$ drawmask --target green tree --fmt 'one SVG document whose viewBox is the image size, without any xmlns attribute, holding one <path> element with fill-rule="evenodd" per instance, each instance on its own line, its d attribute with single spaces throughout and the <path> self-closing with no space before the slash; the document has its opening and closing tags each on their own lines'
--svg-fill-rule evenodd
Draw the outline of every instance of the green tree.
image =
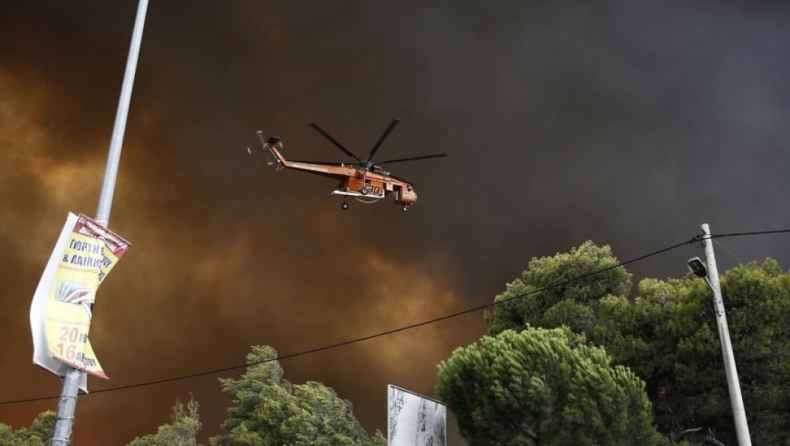
<svg viewBox="0 0 790 446">
<path fill-rule="evenodd" d="M 506 285 L 506 291 L 495 298 L 496 306 L 486 316 L 490 335 L 495 335 L 507 329 L 520 330 L 527 324 L 532 326 L 553 328 L 565 325 L 577 333 L 591 334 L 595 321 L 596 308 L 599 299 L 608 295 L 627 296 L 632 287 L 631 276 L 612 254 L 609 246 L 599 247 L 589 241 L 574 249 L 569 253 L 559 253 L 552 257 L 533 258 L 521 277 Z"/>
<path fill-rule="evenodd" d="M 28 429 L 24 428 L 14 431 L 10 426 L 0 423 L 0 445 L 7 446 L 44 446 L 48 445 L 52 436 L 56 417 L 56 413 L 52 411 L 46 411 L 39 414 Z"/>
<path fill-rule="evenodd" d="M 196 440 L 196 436 L 202 427 L 198 413 L 199 405 L 191 395 L 189 402 L 185 405 L 178 400 L 172 408 L 172 413 L 171 417 L 172 423 L 161 426 L 157 429 L 157 433 L 133 440 L 128 446 L 201 446 Z"/>
<path fill-rule="evenodd" d="M 545 330 L 528 327 L 520 332 L 506 330 L 495 337 L 485 336 L 476 344 L 456 350 L 448 361 L 440 363 L 436 392 L 456 415 L 460 431 L 472 446 L 483 445 L 521 446 L 532 445 L 648 445 L 655 441 L 655 431 L 652 426 L 651 405 L 644 391 L 644 383 L 624 366 L 612 366 L 604 349 L 584 345 L 583 338 L 572 334 L 568 329 Z"/>
<path fill-rule="evenodd" d="M 267 346 L 255 346 L 247 357 L 247 371 L 238 379 L 220 379 L 222 389 L 234 396 L 234 405 L 228 409 L 228 419 L 221 425 L 229 434 L 210 438 L 213 446 L 239 445 L 270 446 L 278 445 L 311 446 L 351 446 L 386 445 L 386 440 L 379 432 L 371 439 L 353 415 L 351 403 L 338 397 L 334 390 L 316 381 L 295 386 L 283 378 L 284 373 L 278 362 L 276 350 Z"/>
<path fill-rule="evenodd" d="M 692 276 L 671 280 L 644 279 L 639 283 L 638 296 L 630 300 L 631 275 L 620 266 L 608 247 L 598 248 L 589 241 L 569 253 L 532 260 L 520 278 L 508 284 L 505 292 L 494 299 L 499 304 L 486 316 L 491 334 L 522 327 L 525 323 L 544 328 L 568 326 L 576 333 L 584 333 L 590 344 L 605 347 L 614 364 L 627 366 L 646 383 L 646 390 L 652 403 L 658 430 L 668 437 L 703 441 L 706 436 L 733 445 L 736 441 L 711 292 L 705 281 Z M 790 274 L 783 272 L 775 260 L 768 259 L 761 265 L 752 262 L 722 274 L 721 284 L 749 427 L 754 444 L 789 445 L 790 419 L 790 323 Z"/>
<path fill-rule="evenodd" d="M 704 281 L 688 275 L 685 279 L 662 281 L 647 278 L 639 284 L 640 295 L 632 303 L 624 298 L 608 297 L 601 301 L 599 324 L 595 330 L 594 341 L 607 347 L 615 362 L 627 365 L 646 381 L 649 394 L 654 402 L 657 423 L 661 432 L 674 432 L 701 427 L 725 444 L 736 444 L 736 439 L 711 292 Z M 720 279 L 731 339 L 753 444 L 776 445 L 790 445 L 790 386 L 790 275 L 782 272 L 775 260 L 768 259 L 761 265 L 750 263 L 726 272 Z"/>
</svg>

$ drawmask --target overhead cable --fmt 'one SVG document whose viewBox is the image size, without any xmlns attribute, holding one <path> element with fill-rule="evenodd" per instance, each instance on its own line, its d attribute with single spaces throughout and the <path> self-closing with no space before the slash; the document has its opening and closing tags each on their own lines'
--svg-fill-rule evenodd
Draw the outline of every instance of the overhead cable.
<svg viewBox="0 0 790 446">
<path fill-rule="evenodd" d="M 92 391 L 90 394 L 99 394 L 165 383 L 183 380 L 230 371 L 269 362 L 295 358 L 359 343 L 432 324 L 507 303 L 580 280 L 603 273 L 607 271 L 653 257 L 686 245 L 691 245 L 701 240 L 703 236 L 697 235 L 691 239 L 608 267 L 548 285 L 544 287 L 494 302 L 476 306 L 427 320 L 393 329 L 382 331 L 377 333 L 290 354 L 283 355 L 275 358 L 249 363 L 241 364 L 178 376 Z M 790 233 L 790 229 L 782 230 L 721 234 L 713 234 L 710 238 L 716 238 L 784 233 Z M 6 405 L 55 399 L 59 396 L 42 397 L 0 402 L 0 405 Z"/>
</svg>

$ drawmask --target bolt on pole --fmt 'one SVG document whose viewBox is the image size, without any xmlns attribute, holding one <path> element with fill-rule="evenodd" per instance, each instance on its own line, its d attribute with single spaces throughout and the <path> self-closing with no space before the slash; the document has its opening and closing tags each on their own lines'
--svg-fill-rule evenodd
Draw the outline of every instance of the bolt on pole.
<svg viewBox="0 0 790 446">
<path fill-rule="evenodd" d="M 141 42 L 143 30 L 149 0 L 139 0 L 138 8 L 125 72 L 109 150 L 106 168 L 96 213 L 96 221 L 105 226 L 109 225 L 109 219 L 124 135 Z M 62 380 L 62 387 L 51 444 L 53 446 L 66 446 L 70 443 L 80 382 L 84 373 L 78 369 L 68 368 Z"/>
<path fill-rule="evenodd" d="M 744 407 L 729 331 L 719 280 L 710 232 L 708 224 L 702 224 L 702 229 L 704 233 L 705 247 L 708 274 L 707 281 L 714 294 L 714 305 L 726 376 L 738 443 L 741 446 L 751 446 L 751 440 Z"/>
</svg>

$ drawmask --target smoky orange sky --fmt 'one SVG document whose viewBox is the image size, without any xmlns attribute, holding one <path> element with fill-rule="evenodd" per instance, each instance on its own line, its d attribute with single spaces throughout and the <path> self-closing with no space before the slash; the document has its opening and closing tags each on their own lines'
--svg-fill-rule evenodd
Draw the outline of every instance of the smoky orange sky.
<svg viewBox="0 0 790 446">
<path fill-rule="evenodd" d="M 199 2 L 150 0 L 109 227 L 134 244 L 99 290 L 91 331 L 92 344 L 110 381 L 88 380 L 92 391 L 154 381 L 242 364 L 251 345 L 272 345 L 282 356 L 385 331 L 491 302 L 535 257 L 567 251 L 588 239 L 610 246 L 623 261 L 690 239 L 706 221 L 717 234 L 790 228 L 787 192 L 790 188 L 790 87 L 790 8 L 783 3 L 729 1 L 691 5 L 678 1 L 526 1 L 280 2 L 259 1 Z M 94 216 L 138 2 L 6 1 L 0 9 L 0 311 L 0 403 L 59 394 L 59 378 L 33 365 L 28 314 L 33 293 L 68 212 Z M 322 381 L 354 404 L 354 412 L 369 432 L 386 429 L 386 384 L 392 383 L 435 398 L 436 364 L 486 333 L 481 311 L 365 342 L 281 361 L 290 382 Z M 125 444 L 169 421 L 170 406 L 193 393 L 201 406 L 201 443 L 218 434 L 231 399 L 220 391 L 217 377 L 238 377 L 241 370 L 79 397 L 73 444 L 90 445 Z M 367 154 L 392 118 L 403 120 L 375 156 L 386 160 L 446 151 L 448 158 L 391 165 L 394 174 L 414 181 L 421 200 L 407 214 L 389 202 L 366 205 L 352 201 L 350 211 L 342 211 L 331 180 L 292 171 L 277 172 L 245 151 L 259 130 L 282 137 L 286 157 L 344 162 L 349 159 L 307 125 L 316 121 L 359 156 Z M 716 246 L 720 270 L 770 256 L 790 266 L 790 247 L 783 235 L 726 239 Z M 684 276 L 686 259 L 703 252 L 688 246 L 628 267 L 636 279 Z M 26 427 L 40 411 L 56 409 L 56 399 L 0 405 L 0 423 Z M 450 414 L 449 445 L 463 445 Z"/>
</svg>

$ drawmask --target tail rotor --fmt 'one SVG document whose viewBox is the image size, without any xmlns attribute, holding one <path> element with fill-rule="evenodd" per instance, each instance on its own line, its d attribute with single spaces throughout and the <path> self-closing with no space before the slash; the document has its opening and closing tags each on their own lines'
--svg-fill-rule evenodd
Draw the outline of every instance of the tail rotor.
<svg viewBox="0 0 790 446">
<path fill-rule="evenodd" d="M 249 155 L 253 155 L 255 152 L 262 151 L 266 157 L 267 161 L 267 165 L 272 165 L 276 163 L 277 159 L 273 154 L 270 147 L 275 146 L 282 149 L 281 139 L 276 136 L 272 136 L 266 139 L 262 130 L 256 132 L 261 142 L 261 146 L 252 147 L 248 146 L 247 151 Z"/>
</svg>

